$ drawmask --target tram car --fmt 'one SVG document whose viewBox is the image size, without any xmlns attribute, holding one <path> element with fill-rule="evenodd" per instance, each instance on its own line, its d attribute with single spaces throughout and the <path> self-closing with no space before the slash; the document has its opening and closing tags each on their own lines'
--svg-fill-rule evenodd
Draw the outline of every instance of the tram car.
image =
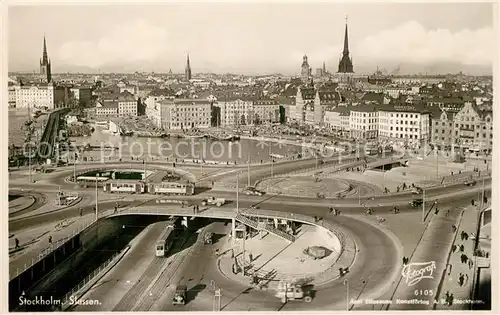
<svg viewBox="0 0 500 315">
<path fill-rule="evenodd" d="M 136 193 L 141 194 L 146 192 L 147 186 L 144 182 L 140 181 L 132 180 L 110 180 L 104 184 L 103 191 L 111 193 Z"/>
<path fill-rule="evenodd" d="M 176 195 L 194 195 L 194 184 L 186 181 L 184 182 L 168 182 L 154 183 L 150 183 L 148 187 L 148 191 L 153 194 Z"/>
<path fill-rule="evenodd" d="M 158 239 L 155 246 L 155 255 L 158 257 L 166 257 L 168 253 L 171 249 L 176 238 L 178 229 L 176 229 L 176 224 L 177 226 L 179 219 L 175 218 L 166 223 L 166 226 L 160 237 Z"/>
</svg>

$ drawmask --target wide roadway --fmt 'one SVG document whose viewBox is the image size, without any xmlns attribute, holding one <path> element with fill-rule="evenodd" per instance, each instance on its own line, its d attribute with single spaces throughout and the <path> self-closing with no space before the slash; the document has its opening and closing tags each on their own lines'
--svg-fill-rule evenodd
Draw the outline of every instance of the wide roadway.
<svg viewBox="0 0 500 315">
<path fill-rule="evenodd" d="M 374 207 L 375 214 L 390 213 L 396 205 L 402 211 L 421 211 L 421 206 L 414 208 L 409 206 L 408 202 L 417 198 L 422 198 L 422 195 L 415 195 L 408 191 L 403 193 L 377 196 L 373 200 L 369 198 L 323 199 L 283 196 L 278 195 L 248 196 L 242 193 L 239 194 L 239 207 L 243 210 L 255 206 L 265 209 L 281 211 L 291 213 L 303 213 L 313 215 L 326 215 L 330 207 L 334 207 L 346 213 L 356 214 L 363 213 L 367 207 Z M 84 214 L 92 212 L 94 205 L 78 206 L 20 218 L 9 219 L 9 233 L 35 226 L 66 219 L 78 217 L 80 207 Z M 129 207 L 140 206 L 164 207 L 166 205 L 156 203 L 156 199 L 178 199 L 200 204 L 202 199 L 213 195 L 223 198 L 227 198 L 227 207 L 235 207 L 236 192 L 208 191 L 194 196 L 157 196 L 137 195 L 137 200 L 131 201 L 120 201 L 120 205 Z M 442 205 L 458 199 L 466 202 L 477 197 L 483 186 L 470 187 L 460 184 L 426 190 L 426 200 L 437 200 Z M 116 206 L 116 201 L 99 203 L 99 211 L 109 210 Z M 490 192 L 491 179 L 485 181 L 485 189 Z M 93 193 L 92 189 L 88 189 L 89 194 Z"/>
</svg>

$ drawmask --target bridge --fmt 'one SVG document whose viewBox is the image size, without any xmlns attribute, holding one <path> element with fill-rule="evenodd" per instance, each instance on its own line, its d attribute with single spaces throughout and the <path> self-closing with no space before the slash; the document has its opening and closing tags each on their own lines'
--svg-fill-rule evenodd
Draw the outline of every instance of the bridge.
<svg viewBox="0 0 500 315">
<path fill-rule="evenodd" d="M 36 153 L 36 157 L 39 162 L 43 162 L 53 157 L 56 150 L 56 145 L 58 137 L 59 128 L 61 120 L 60 120 L 70 109 L 65 108 L 51 112 L 47 120 L 47 122 L 40 141 L 38 145 L 38 149 Z"/>
</svg>

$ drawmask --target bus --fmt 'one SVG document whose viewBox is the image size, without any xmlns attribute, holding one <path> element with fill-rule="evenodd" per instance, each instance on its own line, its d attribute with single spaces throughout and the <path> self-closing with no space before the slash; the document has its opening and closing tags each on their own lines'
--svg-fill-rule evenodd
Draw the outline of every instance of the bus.
<svg viewBox="0 0 500 315">
<path fill-rule="evenodd" d="M 166 257 L 172 246 L 176 237 L 176 231 L 175 227 L 178 219 L 173 219 L 168 222 L 164 230 L 159 238 L 156 243 L 155 250 L 155 255 L 158 257 Z"/>
</svg>

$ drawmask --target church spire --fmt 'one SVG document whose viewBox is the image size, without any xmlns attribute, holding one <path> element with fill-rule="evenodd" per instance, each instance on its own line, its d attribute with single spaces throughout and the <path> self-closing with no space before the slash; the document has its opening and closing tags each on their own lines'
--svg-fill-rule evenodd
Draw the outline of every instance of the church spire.
<svg viewBox="0 0 500 315">
<path fill-rule="evenodd" d="M 185 71 L 185 80 L 187 81 L 191 80 L 192 76 L 190 64 L 189 54 L 187 54 L 187 59 Z"/>
<path fill-rule="evenodd" d="M 344 42 L 343 55 L 347 55 L 349 54 L 348 43 L 348 30 L 347 15 L 345 18 L 346 21 L 345 28 Z"/>
<path fill-rule="evenodd" d="M 46 44 L 46 39 L 44 35 L 43 50 L 42 63 L 45 64 L 49 63 L 48 62 L 48 56 Z"/>
<path fill-rule="evenodd" d="M 339 62 L 338 73 L 353 73 L 353 67 L 352 60 L 349 56 L 348 39 L 348 34 L 347 15 L 346 17 L 345 33 L 344 42 L 344 46 L 341 58 Z"/>
<path fill-rule="evenodd" d="M 46 41 L 45 35 L 44 34 L 43 47 L 43 52 L 42 57 L 40 61 L 40 75 L 41 73 L 43 79 L 47 82 L 51 82 L 51 66 L 50 61 L 48 57 Z"/>
</svg>

